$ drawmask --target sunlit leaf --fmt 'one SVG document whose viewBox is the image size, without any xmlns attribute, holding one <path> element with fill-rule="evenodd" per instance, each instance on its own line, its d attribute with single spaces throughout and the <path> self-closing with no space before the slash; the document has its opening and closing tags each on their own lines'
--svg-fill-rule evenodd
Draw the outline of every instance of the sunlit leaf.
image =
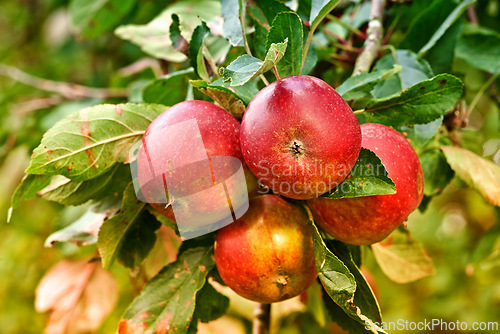
<svg viewBox="0 0 500 334">
<path fill-rule="evenodd" d="M 241 12 L 239 0 L 221 0 L 221 11 L 224 18 L 223 31 L 224 29 L 224 37 L 228 38 L 232 46 L 243 46 L 244 44 L 241 24 L 240 21 L 240 12 Z"/>
<path fill-rule="evenodd" d="M 186 60 L 186 56 L 183 54 L 174 50 L 170 37 L 170 27 L 172 23 L 172 14 L 177 14 L 180 19 L 180 30 L 185 38 L 189 39 L 195 27 L 201 23 L 201 21 L 209 22 L 220 16 L 221 8 L 220 1 L 212 0 L 190 0 L 170 3 L 165 10 L 149 23 L 144 25 L 135 25 L 131 24 L 118 27 L 115 31 L 116 35 L 123 39 L 128 40 L 141 47 L 142 50 L 154 57 L 174 62 L 180 62 Z"/>
<path fill-rule="evenodd" d="M 435 269 L 432 260 L 427 253 L 422 245 L 416 241 L 412 239 L 408 232 L 398 228 L 382 241 L 371 245 L 373 253 L 382 271 L 393 281 L 402 284 L 412 282 L 426 277 L 435 273 Z"/>
<path fill-rule="evenodd" d="M 443 146 L 441 149 L 446 157 L 447 161 L 457 176 L 467 183 L 471 187 L 475 189 L 484 197 L 486 201 L 496 206 L 500 206 L 500 166 L 491 161 L 485 159 L 468 150 L 462 148 L 451 146 Z"/>
<path fill-rule="evenodd" d="M 52 247 L 55 242 L 71 242 L 81 246 L 96 244 L 99 230 L 103 223 L 117 212 L 121 204 L 118 200 L 108 205 L 104 206 L 100 204 L 91 206 L 81 217 L 71 224 L 60 230 L 51 234 L 45 241 L 45 247 Z"/>
<path fill-rule="evenodd" d="M 245 54 L 239 57 L 228 66 L 220 69 L 220 73 L 225 82 L 230 82 L 232 86 L 239 86 L 244 84 L 250 80 L 266 72 L 278 63 L 285 53 L 288 41 L 287 39 L 281 43 L 272 43 L 264 60 L 261 60 L 252 56 Z"/>
<path fill-rule="evenodd" d="M 52 127 L 43 137 L 41 143 L 33 152 L 31 163 L 26 172 L 30 174 L 38 174 L 63 175 L 73 180 L 84 181 L 98 176 L 109 170 L 117 162 L 127 162 L 127 155 L 131 147 L 140 139 L 151 122 L 155 118 L 167 108 L 163 105 L 145 104 L 134 104 L 128 103 L 115 105 L 107 104 L 86 108 L 65 118 Z"/>
</svg>

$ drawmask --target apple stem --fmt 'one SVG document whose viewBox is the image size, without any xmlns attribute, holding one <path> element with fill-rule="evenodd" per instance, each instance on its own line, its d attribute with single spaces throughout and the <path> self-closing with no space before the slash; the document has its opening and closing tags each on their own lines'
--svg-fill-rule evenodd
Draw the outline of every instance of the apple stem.
<svg viewBox="0 0 500 334">
<path fill-rule="evenodd" d="M 269 334 L 270 330 L 271 314 L 271 304 L 257 303 L 254 310 L 253 326 L 253 330 L 252 334 Z"/>
</svg>

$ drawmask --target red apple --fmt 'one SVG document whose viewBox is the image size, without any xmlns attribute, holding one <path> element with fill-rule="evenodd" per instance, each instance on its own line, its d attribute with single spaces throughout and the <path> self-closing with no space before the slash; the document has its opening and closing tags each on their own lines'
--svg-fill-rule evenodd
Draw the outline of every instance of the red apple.
<svg viewBox="0 0 500 334">
<path fill-rule="evenodd" d="M 359 124 L 350 107 L 334 89 L 322 80 L 309 76 L 302 75 L 283 78 L 262 89 L 251 101 L 243 117 L 241 131 L 241 145 L 243 156 L 250 169 L 262 183 L 268 186 L 276 193 L 293 199 L 308 199 L 316 197 L 332 189 L 346 177 L 355 163 L 360 152 L 361 138 Z"/>
<path fill-rule="evenodd" d="M 276 195 L 265 195 L 255 197 L 250 200 L 250 208 L 244 216 L 234 223 L 221 229 L 217 232 L 215 246 L 215 261 L 221 277 L 225 283 L 238 294 L 245 298 L 262 303 L 273 303 L 294 297 L 302 293 L 313 283 L 317 276 L 314 259 L 312 232 L 306 212 L 301 208 Z"/>
<path fill-rule="evenodd" d="M 384 125 L 371 123 L 361 125 L 362 139 L 362 146 L 375 152 L 385 166 L 389 177 L 393 180 L 397 193 L 390 195 L 378 195 L 354 198 L 336 199 L 319 198 L 306 201 L 312 212 L 316 223 L 324 230 L 337 239 L 347 243 L 359 245 L 368 245 L 380 241 L 390 234 L 395 228 L 407 220 L 408 215 L 417 208 L 423 197 L 423 191 L 424 181 L 421 166 L 417 155 L 407 140 L 398 132 Z"/>
<path fill-rule="evenodd" d="M 245 185 L 231 177 L 242 164 L 242 158 L 239 141 L 240 125 L 236 119 L 223 109 L 211 103 L 203 101 L 185 101 L 172 106 L 154 120 L 146 130 L 138 156 L 137 169 L 139 184 L 144 198 L 157 210 L 171 220 L 176 221 L 169 200 L 175 198 L 176 204 L 183 209 L 175 212 L 177 217 L 179 212 L 191 219 L 190 223 L 204 225 L 197 217 L 213 218 L 214 222 L 220 217 L 232 220 L 231 211 L 227 217 L 228 203 L 228 193 L 235 193 L 235 189 Z M 172 185 L 176 185 L 167 190 L 167 184 Z M 221 183 L 225 181 L 225 190 Z"/>
</svg>

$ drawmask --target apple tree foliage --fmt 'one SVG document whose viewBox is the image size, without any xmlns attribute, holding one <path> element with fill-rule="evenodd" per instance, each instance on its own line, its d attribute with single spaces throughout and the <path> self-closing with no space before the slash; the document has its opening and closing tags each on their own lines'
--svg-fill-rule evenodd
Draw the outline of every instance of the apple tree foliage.
<svg viewBox="0 0 500 334">
<path fill-rule="evenodd" d="M 117 325 L 119 333 L 196 333 L 199 322 L 215 320 L 226 312 L 230 300 L 213 287 L 213 282 L 220 282 L 213 259 L 213 234 L 175 245 L 176 259 L 167 264 L 152 278 L 144 274 L 144 265 L 160 237 L 160 230 L 166 228 L 176 233 L 176 226 L 135 197 L 129 166 L 134 158 L 129 152 L 141 138 L 151 121 L 170 106 L 188 99 L 212 100 L 240 120 L 253 96 L 268 83 L 279 77 L 304 74 L 320 77 L 334 87 L 353 108 L 360 123 L 375 122 L 394 127 L 406 137 L 419 155 L 425 178 L 425 196 L 419 210 L 424 212 L 429 204 L 455 177 L 476 190 L 492 205 L 500 207 L 500 167 L 488 158 L 481 157 L 461 144 L 458 133 L 477 105 L 475 99 L 466 107 L 463 74 L 452 71 L 452 63 L 460 62 L 488 73 L 490 79 L 480 90 L 481 95 L 493 85 L 500 74 L 500 32 L 479 24 L 465 13 L 477 4 L 474 0 L 438 0 L 431 4 L 382 1 L 384 33 L 370 70 L 357 75 L 350 75 L 371 31 L 367 27 L 370 17 L 371 1 L 301 0 L 281 2 L 277 0 L 204 0 L 168 1 L 155 18 L 144 24 L 127 24 L 144 3 L 137 0 L 72 0 L 68 9 L 81 39 L 92 39 L 114 31 L 115 38 L 139 46 L 145 56 L 158 60 L 163 74 L 131 77 L 127 83 L 128 97 L 104 100 L 61 119 L 44 134 L 40 144 L 33 152 L 25 177 L 13 195 L 10 214 L 25 200 L 38 197 L 68 206 L 90 205 L 86 213 L 71 224 L 49 236 L 46 245 L 71 242 L 80 245 L 95 245 L 101 265 L 107 270 L 116 262 L 129 269 L 133 277 L 144 277 L 144 283 Z M 321 285 L 311 286 L 307 308 L 319 329 L 329 317 L 350 333 L 362 332 L 366 324 L 380 323 L 382 317 L 376 297 L 360 270 L 363 252 L 371 251 L 385 274 L 395 282 L 407 283 L 433 274 L 433 264 L 422 245 L 402 226 L 385 241 L 363 248 L 328 239 L 313 223 L 316 264 Z M 378 156 L 363 148 L 350 178 L 324 196 L 332 199 L 394 193 L 394 184 L 384 173 L 364 174 L 367 166 L 380 164 Z M 371 331 L 376 334 L 385 332 L 374 325 Z"/>
</svg>

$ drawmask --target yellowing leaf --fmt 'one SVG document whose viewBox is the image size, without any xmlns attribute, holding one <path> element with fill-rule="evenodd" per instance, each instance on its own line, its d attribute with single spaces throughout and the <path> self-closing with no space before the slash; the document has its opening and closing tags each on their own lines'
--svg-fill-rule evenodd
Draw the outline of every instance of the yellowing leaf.
<svg viewBox="0 0 500 334">
<path fill-rule="evenodd" d="M 40 282 L 36 290 L 35 308 L 39 312 L 51 311 L 44 333 L 83 333 L 96 331 L 115 306 L 118 296 L 118 289 L 115 281 L 111 274 L 101 268 L 97 262 L 63 260 L 50 269 Z"/>
<path fill-rule="evenodd" d="M 441 149 L 445 155 L 448 163 L 456 174 L 459 177 L 471 187 L 475 189 L 484 197 L 487 202 L 496 206 L 500 206 L 500 167 L 491 161 L 484 159 L 470 151 L 465 149 L 451 146 L 443 146 Z"/>
<path fill-rule="evenodd" d="M 435 269 L 432 260 L 428 255 L 423 246 L 419 243 L 413 240 L 407 232 L 396 229 L 391 235 L 382 241 L 370 246 L 379 265 L 388 278 L 397 283 L 409 283 L 431 275 L 435 273 Z"/>
</svg>

